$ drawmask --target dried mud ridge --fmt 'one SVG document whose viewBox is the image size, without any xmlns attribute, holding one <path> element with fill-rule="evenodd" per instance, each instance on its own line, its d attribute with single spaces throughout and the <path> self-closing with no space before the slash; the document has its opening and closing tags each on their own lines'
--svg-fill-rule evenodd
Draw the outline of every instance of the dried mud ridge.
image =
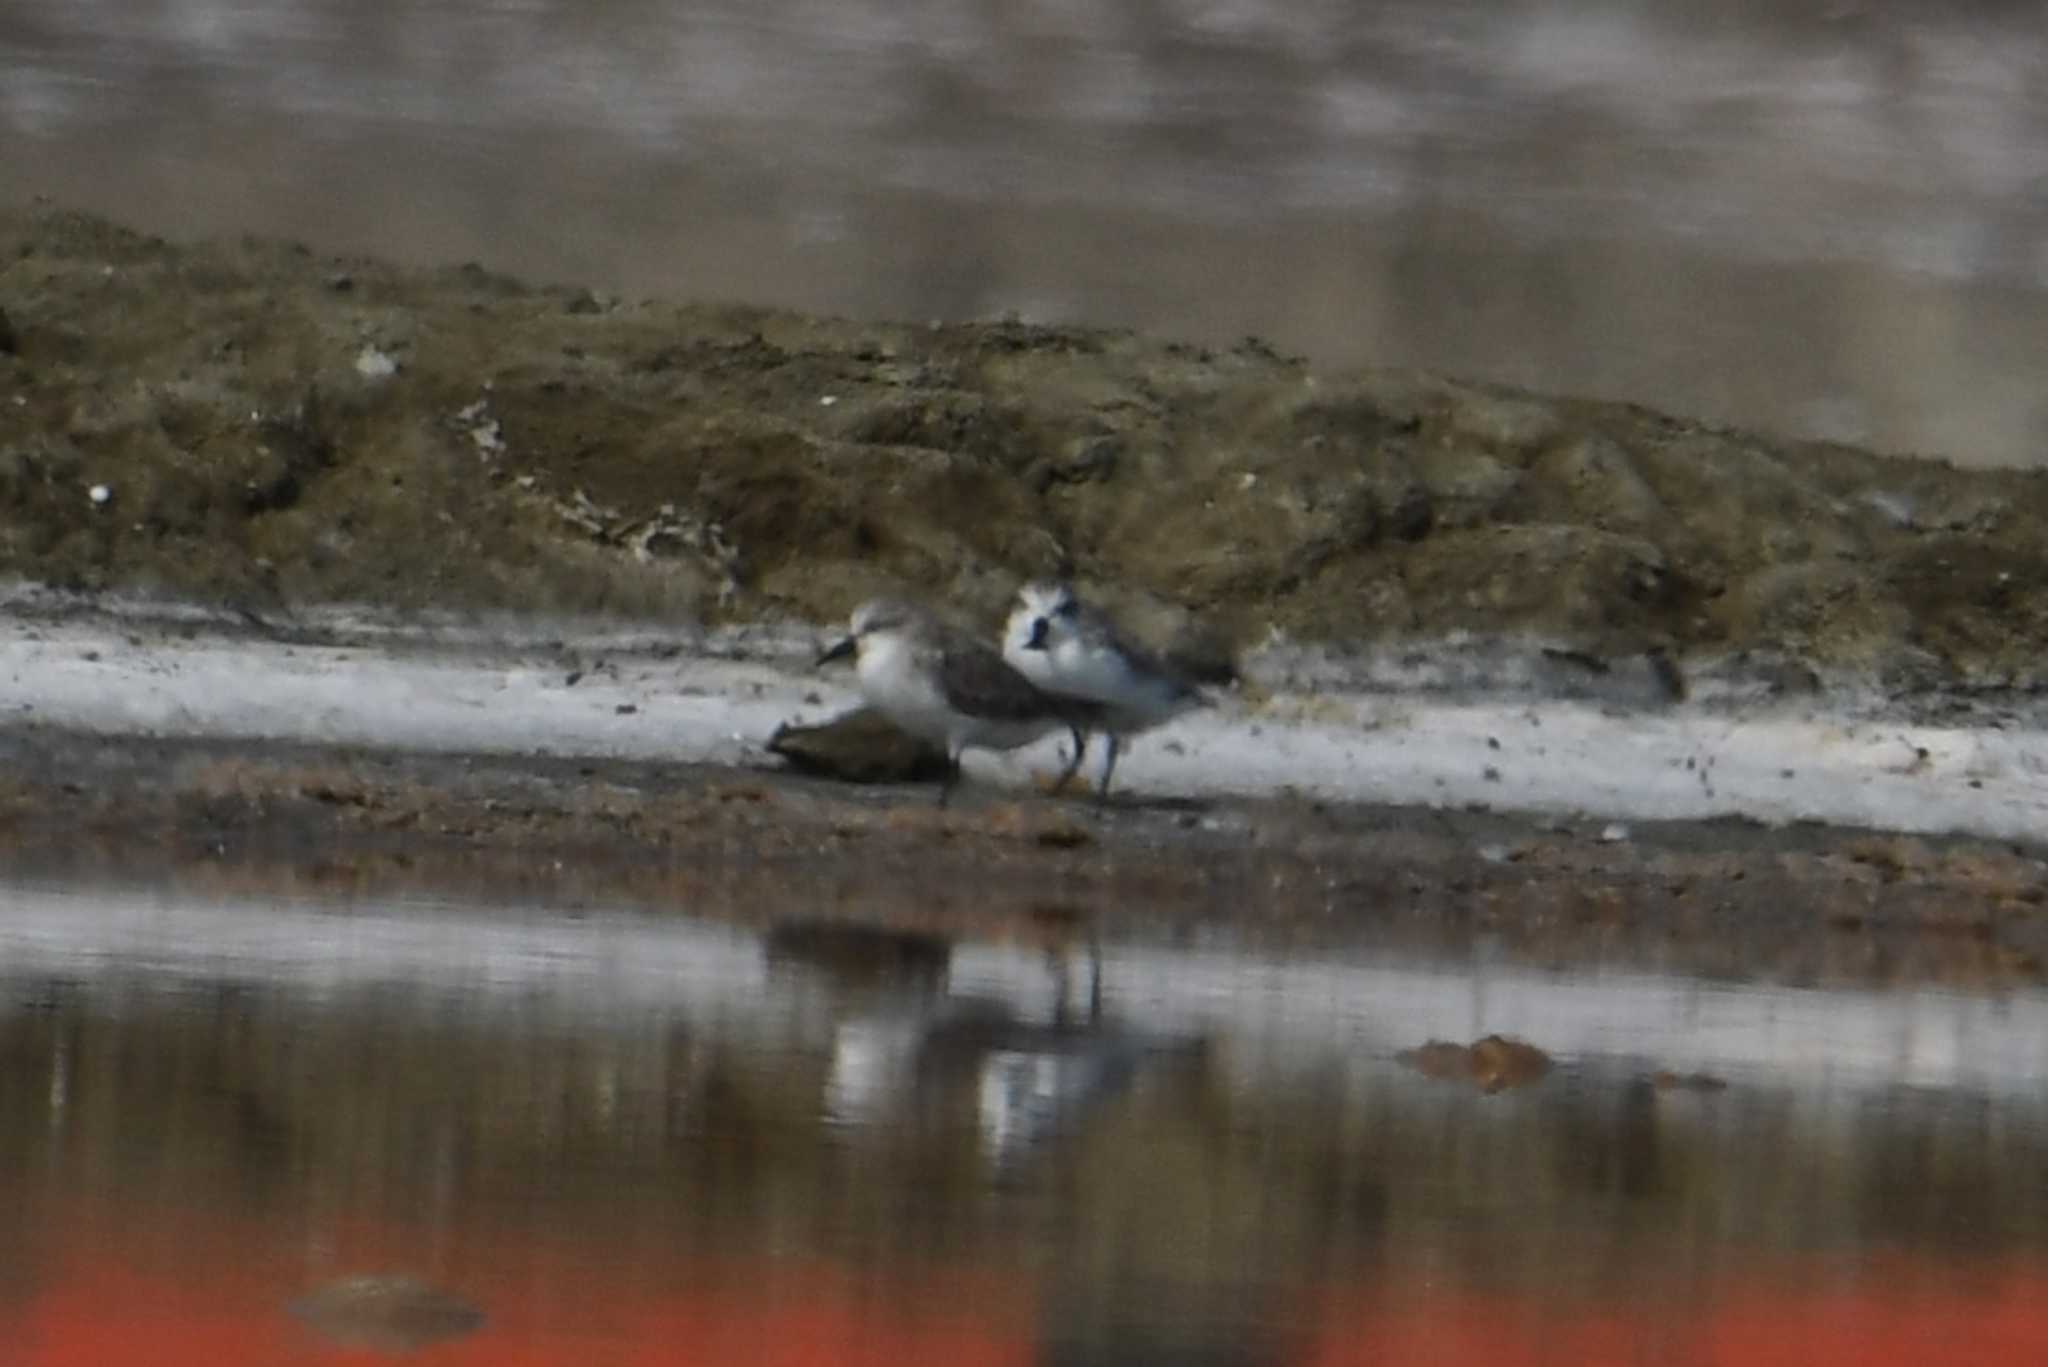
<svg viewBox="0 0 2048 1367">
<path fill-rule="evenodd" d="M 836 618 L 877 588 L 910 588 L 992 620 L 1020 578 L 1063 571 L 1105 591 L 1138 631 L 1212 663 L 1278 629 L 1308 643 L 1381 644 L 1453 632 L 1518 633 L 1598 657 L 1663 648 L 1681 663 L 1746 658 L 1794 688 L 1845 670 L 1899 693 L 1936 688 L 2035 691 L 2048 648 L 2048 484 L 2032 473 L 1970 472 L 1822 444 L 1788 445 L 1620 405 L 1557 399 L 1393 371 L 1323 376 L 1252 341 L 1220 352 L 1121 333 L 1001 322 L 934 326 L 850 322 L 731 306 L 620 301 L 575 288 L 539 288 L 471 267 L 411 272 L 263 240 L 176 246 L 73 213 L 40 208 L 0 216 L 0 572 L 87 590 L 138 589 L 234 605 L 275 620 L 308 603 L 589 612 L 672 622 Z"/>
<path fill-rule="evenodd" d="M 1089 935 L 1316 950 L 1359 945 L 1453 948 L 1483 934 L 1505 954 L 1542 965 L 1584 960 L 1800 983 L 2036 984 L 2048 979 L 2048 866 L 2037 853 L 1979 840 L 1892 837 L 1813 826 L 1774 829 L 1733 821 L 1636 825 L 1627 841 L 1608 839 L 1598 822 L 1547 822 L 1493 813 L 1262 801 L 1095 803 L 1001 796 L 968 786 L 948 811 L 933 806 L 930 788 L 853 788 L 771 772 L 657 764 L 360 752 L 275 744 L 95 738 L 58 730 L 0 730 L 0 849 L 15 877 L 137 879 L 209 897 L 434 895 L 580 906 L 666 907 L 761 927 L 824 920 L 942 936 L 1068 942 Z"/>
</svg>

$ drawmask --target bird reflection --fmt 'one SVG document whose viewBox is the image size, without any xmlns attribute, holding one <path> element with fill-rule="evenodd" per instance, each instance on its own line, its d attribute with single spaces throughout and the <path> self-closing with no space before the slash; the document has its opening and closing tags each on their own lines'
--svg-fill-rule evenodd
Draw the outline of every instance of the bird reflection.
<svg viewBox="0 0 2048 1367">
<path fill-rule="evenodd" d="M 865 1129 L 899 1122 L 911 1113 L 974 1127 L 983 1157 L 997 1173 L 1013 1169 L 1057 1137 L 1073 1131 L 1144 1069 L 1199 1055 L 1201 1040 L 1130 1029 L 1106 1012 L 1102 946 L 1090 919 L 1066 910 L 1044 943 L 1050 1005 L 1033 1012 L 1025 1000 L 990 992 L 958 993 L 948 989 L 953 947 L 937 936 L 821 922 L 789 923 L 770 933 L 764 945 L 771 965 L 803 973 L 830 987 L 844 1012 L 834 1021 L 831 1054 L 821 1104 L 828 1122 Z"/>
</svg>

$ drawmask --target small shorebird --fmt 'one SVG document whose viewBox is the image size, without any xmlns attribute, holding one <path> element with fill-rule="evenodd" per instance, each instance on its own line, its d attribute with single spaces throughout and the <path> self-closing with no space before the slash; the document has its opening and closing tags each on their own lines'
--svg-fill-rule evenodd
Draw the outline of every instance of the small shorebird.
<svg viewBox="0 0 2048 1367">
<path fill-rule="evenodd" d="M 906 733 L 944 747 L 951 769 L 939 795 L 944 806 L 959 775 L 959 756 L 969 747 L 1008 751 L 1019 748 L 1064 725 L 1073 733 L 1078 751 L 1086 725 L 1097 723 L 1100 709 L 1080 699 L 1051 696 L 1034 685 L 993 650 L 906 601 L 884 597 L 865 602 L 852 613 L 849 635 L 822 653 L 817 664 L 856 655 L 857 676 L 866 701 Z"/>
<path fill-rule="evenodd" d="M 1099 708 L 1097 728 L 1106 736 L 1107 750 L 1097 798 L 1106 798 L 1122 743 L 1207 701 L 1197 689 L 1155 655 L 1127 639 L 1108 615 L 1082 600 L 1066 584 L 1038 582 L 1024 585 L 1006 625 L 1003 658 L 1047 694 L 1093 704 Z M 1086 742 L 1077 729 L 1074 755 L 1061 778 L 1062 784 L 1078 770 Z"/>
</svg>

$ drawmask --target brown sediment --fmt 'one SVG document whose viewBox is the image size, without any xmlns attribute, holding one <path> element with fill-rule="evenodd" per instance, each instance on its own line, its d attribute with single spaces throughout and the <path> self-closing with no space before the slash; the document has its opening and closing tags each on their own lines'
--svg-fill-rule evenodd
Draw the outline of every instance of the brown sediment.
<svg viewBox="0 0 2048 1367">
<path fill-rule="evenodd" d="M 1399 1055 L 1399 1061 L 1425 1075 L 1439 1080 L 1465 1082 L 1488 1094 L 1535 1083 L 1547 1075 L 1552 1065 L 1548 1054 L 1526 1042 L 1494 1034 L 1483 1037 L 1468 1046 L 1435 1039 Z"/>
<path fill-rule="evenodd" d="M 1436 639 L 1452 630 L 1527 634 L 1576 667 L 1646 659 L 1666 701 L 1698 658 L 1748 656 L 1793 682 L 1858 669 L 1892 693 L 2040 689 L 2048 629 L 2048 480 L 1760 438 L 1640 410 L 1387 371 L 1325 376 L 1256 344 L 1216 351 L 1115 332 L 996 323 L 928 327 L 849 322 L 739 307 L 618 301 L 461 268 L 418 272 L 257 240 L 179 246 L 58 209 L 0 211 L 0 572 L 85 592 L 141 591 L 239 609 L 282 630 L 299 608 L 350 603 L 401 611 L 597 614 L 663 624 L 834 620 L 877 588 L 907 588 L 992 622 L 1021 578 L 1067 572 L 1204 674 L 1275 629 L 1341 647 Z M 0 836 L 16 868 L 105 867 L 122 876 L 369 893 L 404 888 L 674 904 L 737 918 L 818 911 L 945 932 L 1041 934 L 1048 906 L 1075 922 L 1190 932 L 1212 922 L 1278 941 L 1496 933 L 1537 959 L 1637 943 L 1704 971 L 1761 971 L 1796 980 L 2039 981 L 2048 952 L 2041 861 L 2003 845 L 1721 823 L 1637 824 L 1624 840 L 1490 814 L 1264 801 L 1111 806 L 974 794 L 940 812 L 924 788 L 851 788 L 774 773 L 530 758 L 498 760 L 191 741 L 110 741 L 30 728 L 4 733 Z M 789 728 L 770 747 L 790 763 L 847 772 L 838 732 Z M 934 774 L 933 757 L 866 739 L 853 764 L 874 782 Z"/>
<path fill-rule="evenodd" d="M 1833 445 L 1783 443 L 1623 405 L 1561 399 L 1407 373 L 1319 374 L 1258 344 L 1216 351 L 1118 332 L 1000 322 L 933 327 L 854 322 L 731 306 L 625 301 L 526 284 L 478 269 L 404 270 L 261 239 L 176 245 L 71 212 L 0 211 L 0 571 L 74 588 L 147 590 L 280 615 L 311 604 L 590 613 L 663 621 L 835 620 L 878 587 L 910 589 L 991 620 L 1022 578 L 1065 571 L 1100 589 L 1141 633 L 1211 667 L 1276 627 L 1312 643 L 1387 643 L 1452 631 L 1526 633 L 1595 659 L 1662 649 L 1675 661 L 1749 654 L 1793 678 L 1812 668 L 1860 670 L 1894 690 L 2040 687 L 2048 637 L 2048 481 L 2032 472 L 1966 471 Z"/>
<path fill-rule="evenodd" d="M 25 727 L 0 732 L 0 851 L 15 876 L 137 880 L 207 896 L 411 897 L 666 909 L 761 927 L 816 918 L 918 934 L 1077 944 L 1094 935 L 1201 938 L 1310 950 L 1365 942 L 1447 948 L 1483 935 L 1523 961 L 1560 964 L 1590 958 L 1801 983 L 2036 984 L 2048 974 L 2048 865 L 2035 852 L 1979 839 L 1891 838 L 1809 824 L 1776 829 L 1734 820 L 1637 824 L 1618 842 L 1596 821 L 1572 823 L 1485 812 L 1263 800 L 1093 802 L 991 792 L 968 782 L 942 810 L 930 785 L 853 787 L 761 770 L 559 759 L 362 752 L 256 742 L 120 739 Z"/>
</svg>

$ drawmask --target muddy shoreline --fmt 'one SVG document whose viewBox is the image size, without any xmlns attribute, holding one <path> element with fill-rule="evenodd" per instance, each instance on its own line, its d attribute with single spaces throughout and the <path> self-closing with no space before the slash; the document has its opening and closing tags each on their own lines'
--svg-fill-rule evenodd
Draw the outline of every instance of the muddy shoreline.
<svg viewBox="0 0 2048 1367">
<path fill-rule="evenodd" d="M 0 215 L 0 569 L 72 606 L 11 600 L 0 822 L 17 876 L 188 880 L 326 895 L 534 896 L 555 904 L 628 902 L 746 918 L 829 915 L 978 935 L 1229 934 L 1313 946 L 1397 937 L 1491 937 L 1534 960 L 1617 956 L 1810 981 L 2037 982 L 2048 959 L 2043 866 L 2032 843 L 2048 613 L 2048 476 L 1891 459 L 1837 445 L 1788 444 L 1646 411 L 1389 371 L 1326 376 L 1253 340 L 1219 351 L 1121 333 L 1020 324 L 884 325 L 536 287 L 470 267 L 418 272 L 259 240 L 178 245 L 49 206 Z M 1257 666 L 1214 733 L 1150 743 L 1130 760 L 1131 799 L 1108 810 L 1040 795 L 1016 772 L 939 813 L 924 787 L 854 787 L 782 773 L 761 750 L 776 723 L 828 715 L 828 695 L 706 646 L 720 630 L 798 644 L 878 588 L 916 593 L 990 627 L 1022 578 L 1067 573 L 1192 667 Z M 2026 841 L 1875 834 L 1802 821 L 1681 820 L 1745 763 L 1758 815 L 1796 775 L 1770 709 L 1790 715 L 1806 784 L 1894 794 L 1829 819 L 2017 834 Z M 291 686 L 266 704 L 321 725 L 237 733 L 240 671 L 223 619 L 273 647 Z M 497 715 L 516 691 L 545 716 L 583 729 L 516 745 L 424 744 L 417 731 Z M 608 623 L 652 659 L 726 671 L 686 688 L 546 637 L 555 620 Z M 1656 771 L 1577 816 L 1557 737 L 1533 705 L 1576 698 L 1580 771 Z M 197 614 L 187 627 L 107 628 L 120 651 L 63 636 L 102 604 L 143 600 Z M 432 622 L 450 639 L 527 640 L 454 705 Z M 1320 796 L 1290 795 L 1283 737 L 1360 743 Z M 378 656 L 319 624 L 348 606 L 426 626 Z M 1491 713 L 1428 711 L 1415 697 L 1493 692 L 1532 703 L 1504 740 Z M 1270 764 L 1248 790 L 1179 777 Z M 384 710 L 348 711 L 376 677 L 394 680 Z M 1940 734 L 1833 725 L 1849 712 Z M 698 728 L 696 750 L 660 748 L 682 720 Z"/>
<path fill-rule="evenodd" d="M 226 741 L 114 739 L 19 725 L 0 732 L 0 837 L 16 879 L 139 883 L 207 893 L 354 900 L 396 896 L 662 910 L 762 926 L 823 917 L 965 937 L 1072 943 L 1084 936 L 1319 949 L 1488 943 L 1518 961 L 1638 963 L 1714 976 L 1761 977 L 1791 982 L 2021 986 L 2048 977 L 2048 870 L 2038 853 L 1983 840 L 1894 837 L 1813 825 L 1771 828 L 1737 820 L 1637 824 L 1620 840 L 1605 826 L 1496 813 L 1276 800 L 1089 802 L 970 790 L 948 811 L 934 807 L 928 786 L 857 786 L 722 766 L 386 752 Z"/>
</svg>

